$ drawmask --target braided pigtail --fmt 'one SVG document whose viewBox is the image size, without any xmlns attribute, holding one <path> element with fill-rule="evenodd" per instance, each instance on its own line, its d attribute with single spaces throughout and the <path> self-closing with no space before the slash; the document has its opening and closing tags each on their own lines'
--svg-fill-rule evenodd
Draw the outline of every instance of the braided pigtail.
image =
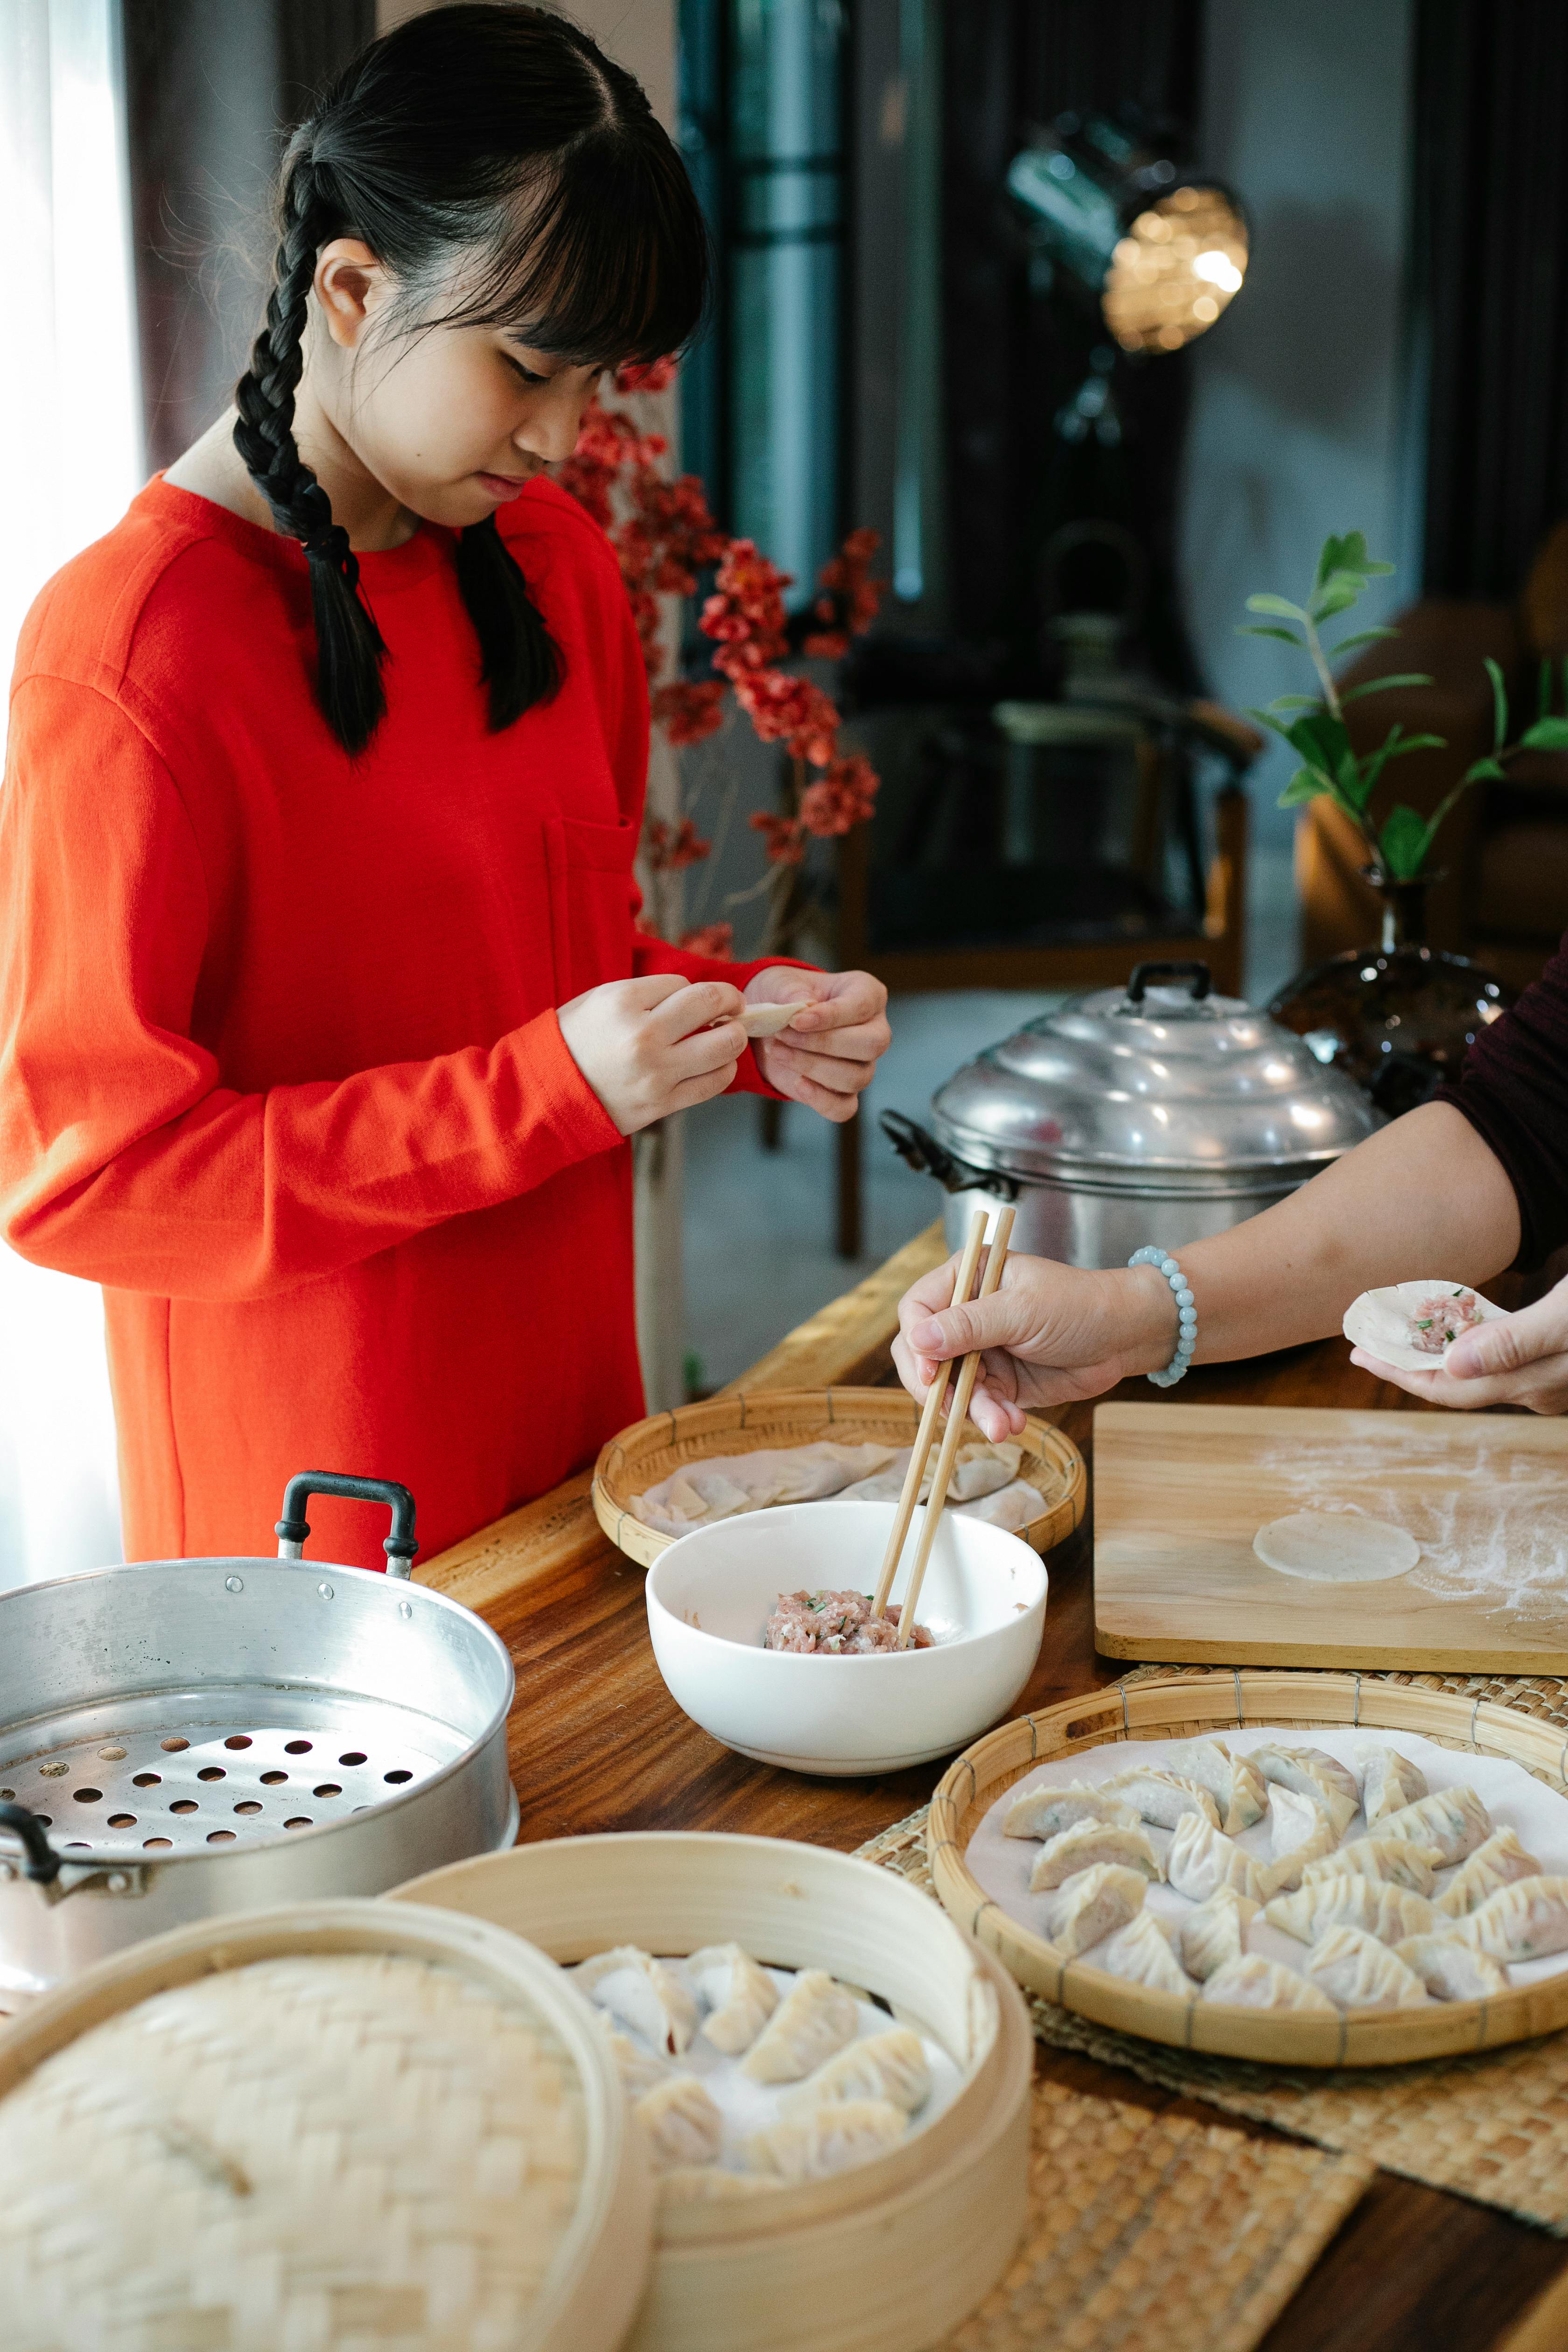
<svg viewBox="0 0 1568 2352">
<path fill-rule="evenodd" d="M 482 677 L 489 689 L 489 722 L 493 730 L 504 729 L 534 704 L 548 699 L 561 684 L 561 659 L 520 569 L 500 534 L 493 514 L 462 531 L 458 542 L 457 569 L 460 593 L 479 641 Z"/>
<path fill-rule="evenodd" d="M 264 327 L 253 348 L 250 367 L 237 385 L 235 445 L 281 529 L 302 541 L 307 554 L 318 658 L 318 698 L 328 722 L 351 755 L 362 751 L 386 710 L 380 667 L 387 649 L 358 589 L 359 567 L 344 528 L 333 522 L 328 496 L 299 452 L 293 435 L 295 394 L 302 372 L 308 298 L 319 249 L 340 223 L 314 163 L 301 155 L 289 171 L 282 197 L 283 226 Z"/>
</svg>

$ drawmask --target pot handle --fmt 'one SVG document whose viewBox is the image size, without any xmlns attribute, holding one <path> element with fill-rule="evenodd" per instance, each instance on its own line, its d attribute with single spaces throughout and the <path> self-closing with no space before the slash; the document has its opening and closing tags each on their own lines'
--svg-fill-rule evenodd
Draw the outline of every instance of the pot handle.
<svg viewBox="0 0 1568 2352">
<path fill-rule="evenodd" d="M 304 1513 L 311 1495 L 328 1496 L 381 1503 L 390 1507 L 393 1531 L 384 1541 L 389 1576 L 408 1578 L 416 1551 L 415 1499 L 407 1487 L 392 1481 L 335 1474 L 302 1473 L 289 1479 L 283 1500 L 283 1516 L 276 1525 L 279 1559 L 300 1559 L 310 1530 Z"/>
<path fill-rule="evenodd" d="M 60 1875 L 61 1861 L 51 1847 L 46 1831 L 39 1818 L 26 1807 L 10 1802 L 0 1802 L 0 1830 L 8 1831 L 21 1843 L 25 1857 L 21 1865 L 23 1876 L 39 1885 L 49 1885 Z"/>
<path fill-rule="evenodd" d="M 1193 1002 L 1203 1002 L 1214 987 L 1210 967 L 1203 960 L 1184 960 L 1140 961 L 1134 968 L 1127 987 L 1125 1003 L 1141 1004 L 1148 987 L 1168 981 L 1186 978 L 1191 982 L 1190 995 Z"/>
<path fill-rule="evenodd" d="M 916 1171 L 929 1173 L 950 1192 L 958 1193 L 978 1189 L 1001 1201 L 1014 1202 L 1019 1197 L 1018 1181 L 997 1171 L 982 1170 L 955 1157 L 921 1126 L 895 1111 L 883 1110 L 879 1124 L 899 1155 Z"/>
</svg>

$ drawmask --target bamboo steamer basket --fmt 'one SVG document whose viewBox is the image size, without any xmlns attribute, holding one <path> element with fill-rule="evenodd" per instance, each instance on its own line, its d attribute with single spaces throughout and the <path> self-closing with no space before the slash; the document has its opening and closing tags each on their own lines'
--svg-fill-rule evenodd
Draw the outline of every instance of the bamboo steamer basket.
<svg viewBox="0 0 1568 2352">
<path fill-rule="evenodd" d="M 689 1833 L 637 1833 L 549 1841 L 428 1874 L 383 1900 L 448 1905 L 509 1928 L 567 1964 L 624 1942 L 668 1957 L 733 1939 L 773 1966 L 821 1968 L 889 2001 L 895 2016 L 931 2034 L 964 2067 L 966 2082 L 952 2105 L 887 2154 L 832 2178 L 732 2201 L 673 2205 L 658 2214 L 650 2287 L 626 2352 L 923 2352 L 963 2321 L 1005 2270 L 1026 2223 L 1033 2044 L 1026 2009 L 1006 1972 L 921 1894 L 875 1866 L 825 1849 L 767 1838 Z"/>
<path fill-rule="evenodd" d="M 1278 1725 L 1298 1729 L 1353 1727 L 1419 1734 L 1446 1748 L 1513 1760 L 1557 1793 L 1568 1795 L 1568 1745 L 1560 1730 L 1504 1705 L 1346 1674 L 1221 1670 L 1121 1683 L 998 1727 L 973 1744 L 945 1773 L 929 1809 L 927 1844 L 933 1884 L 951 1917 L 995 1953 L 1025 1989 L 1118 2031 L 1187 2049 L 1293 2066 L 1384 2066 L 1467 2053 L 1545 2034 L 1568 2024 L 1568 1971 L 1486 2000 L 1336 2016 L 1247 2010 L 1134 1986 L 1079 1959 L 1066 1959 L 1050 1943 L 1008 1916 L 985 1894 L 966 1866 L 968 1843 L 991 1804 L 1037 1764 L 1110 1743 L 1159 1739 Z"/>
<path fill-rule="evenodd" d="M 358 1899 L 232 1916 L 172 1931 L 108 1958 L 37 2003 L 0 2037 L 0 2135 L 5 2131 L 5 2102 L 49 2056 L 158 1994 L 279 1958 L 328 1963 L 347 1955 L 400 1956 L 460 1974 L 476 1993 L 524 2011 L 569 2061 L 582 2088 L 584 2165 L 577 2204 L 537 2297 L 500 2338 L 493 2334 L 515 2271 L 516 2219 L 486 2161 L 516 2162 L 510 2141 L 487 2140 L 470 2095 L 459 2109 L 468 2185 L 457 2184 L 450 2218 L 413 2198 L 398 2159 L 399 2095 L 429 2094 L 433 2040 L 423 2026 L 402 2042 L 352 2004 L 330 2032 L 330 2074 L 363 2094 L 374 2077 L 375 2106 L 342 2118 L 311 2111 L 308 2139 L 291 2127 L 282 2144 L 283 2168 L 307 2168 L 326 2212 L 353 2211 L 353 2242 L 340 2279 L 338 2243 L 299 2227 L 298 2206 L 280 2194 L 257 2222 L 254 2205 L 279 2178 L 279 2149 L 257 2146 L 245 2075 L 255 2081 L 256 2053 L 187 2015 L 169 2040 L 170 2116 L 132 2116 L 136 2133 L 106 2140 L 104 2162 L 73 2187 L 66 2226 L 55 2220 L 32 2252 L 63 2289 L 62 2310 L 79 2321 L 95 2290 L 128 2325 L 111 2342 L 248 2347 L 382 2341 L 431 2352 L 468 2352 L 475 2341 L 504 2341 L 508 2352 L 614 2352 L 623 2340 L 646 2279 L 655 2194 L 646 2147 L 629 2123 L 614 2063 L 584 2004 L 549 1958 L 498 1928 L 451 1911 Z M 162 2199 L 143 2238 L 167 2239 L 188 2203 L 195 2294 L 147 2306 L 150 2332 L 132 2334 L 128 2320 L 155 2294 L 145 2275 L 104 2263 L 110 2247 L 94 2233 L 93 2214 L 120 2193 L 133 2222 L 147 2220 L 136 2193 L 142 2146 L 186 2158 L 190 2185 Z M 57 2332 L 16 2336 L 18 2270 L 8 2269 L 6 2345 L 56 2347 Z M 226 2253 L 230 2211 L 245 2213 L 243 2252 Z M 333 1969 L 319 1969 L 321 2001 L 331 2006 Z M 201 2200 L 216 2175 L 229 2195 Z M 210 2084 L 217 2095 L 212 2114 L 200 2112 Z M 279 2104 L 296 2127 L 300 2109 Z"/>
<path fill-rule="evenodd" d="M 732 1393 L 650 1417 L 624 1430 L 600 1451 L 594 1475 L 591 1497 L 597 1520 L 611 1543 L 643 1566 L 651 1566 L 675 1538 L 655 1529 L 634 1514 L 632 1500 L 679 1469 L 721 1455 L 803 1445 L 828 1439 L 848 1444 L 874 1442 L 900 1449 L 913 1444 L 921 1407 L 901 1389 L 843 1388 Z M 1019 1442 L 1024 1451 L 1018 1475 L 1040 1487 L 1045 1509 L 1017 1532 L 1037 1552 L 1044 1553 L 1064 1539 L 1082 1521 L 1087 1494 L 1087 1470 L 1081 1454 L 1069 1437 L 1047 1423 L 1030 1419 Z"/>
</svg>

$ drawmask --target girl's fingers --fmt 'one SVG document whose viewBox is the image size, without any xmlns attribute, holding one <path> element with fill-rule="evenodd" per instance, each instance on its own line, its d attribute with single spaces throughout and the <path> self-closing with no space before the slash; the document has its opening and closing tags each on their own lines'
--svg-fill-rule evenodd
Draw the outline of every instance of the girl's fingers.
<svg viewBox="0 0 1568 2352">
<path fill-rule="evenodd" d="M 737 1023 L 745 1003 L 739 991 L 728 982 L 691 982 L 668 995 L 647 1015 L 648 1030 L 661 1042 L 675 1043 L 705 1029 L 716 1022 Z"/>
<path fill-rule="evenodd" d="M 704 1027 L 678 1040 L 668 1050 L 669 1065 L 679 1079 L 685 1080 L 721 1069 L 731 1074 L 748 1041 L 739 1020 L 727 1020 L 713 1027 Z"/>
<path fill-rule="evenodd" d="M 885 1020 L 829 1029 L 800 1024 L 782 1032 L 773 1043 L 774 1048 L 798 1054 L 805 1047 L 811 1054 L 874 1064 L 890 1043 L 890 1031 Z"/>
<path fill-rule="evenodd" d="M 778 1084 L 781 1067 L 793 1071 L 834 1092 L 859 1093 L 868 1085 L 875 1070 L 874 1061 L 840 1058 L 795 1048 L 779 1040 L 770 1056 L 770 1074 Z"/>
<path fill-rule="evenodd" d="M 1553 1415 L 1568 1409 L 1568 1351 L 1538 1358 L 1519 1371 L 1489 1377 L 1456 1379 L 1446 1370 L 1416 1371 L 1391 1366 L 1362 1349 L 1354 1349 L 1350 1360 L 1384 1381 L 1432 1403 L 1456 1410 L 1479 1410 L 1500 1402 Z"/>
<path fill-rule="evenodd" d="M 1562 1285 L 1534 1304 L 1498 1320 L 1488 1321 L 1459 1336 L 1445 1354 L 1443 1374 L 1467 1382 L 1481 1377 L 1519 1374 L 1568 1349 L 1568 1301 L 1562 1297 Z"/>
</svg>

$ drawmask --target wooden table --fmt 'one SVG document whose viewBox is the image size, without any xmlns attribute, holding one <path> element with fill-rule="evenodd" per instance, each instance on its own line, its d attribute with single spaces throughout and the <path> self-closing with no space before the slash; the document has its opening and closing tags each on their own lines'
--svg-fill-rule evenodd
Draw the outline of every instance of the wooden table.
<svg viewBox="0 0 1568 2352">
<path fill-rule="evenodd" d="M 850 1850 L 927 1801 L 942 1769 L 938 1764 L 854 1781 L 824 1781 L 751 1763 L 721 1748 L 678 1710 L 658 1674 L 647 1636 L 640 1570 L 608 1545 L 592 1517 L 586 1472 L 414 1570 L 416 1577 L 476 1608 L 509 1643 L 519 1680 L 508 1745 L 525 1842 L 590 1832 L 675 1828 L 765 1833 Z M 1560 2272 L 1568 2285 L 1568 2248 L 1487 2208 L 1382 2173 L 1265 2340 L 1267 2352 L 1502 2352 L 1526 2307 Z M 735 1385 L 753 1389 L 876 1382 L 892 1377 L 889 1349 L 901 1292 L 944 1255 L 938 1225 L 788 1337 Z M 1194 1371 L 1172 1394 L 1173 1402 L 1411 1408 L 1413 1399 L 1351 1366 L 1346 1344 L 1337 1339 L 1259 1360 Z M 1126 1669 L 1093 1650 L 1090 1520 L 1050 1557 L 1051 1591 L 1046 1645 L 1018 1711 L 1038 1708 L 1104 1685 Z M 1059 2080 L 1163 2108 L 1173 2097 L 1086 2059 L 1041 2050 L 1039 2067 Z M 1093 1406 L 1085 1403 L 1052 1415 L 1089 1457 Z M 1540 2337 L 1540 2352 L 1568 2343 L 1568 2310 Z M 1147 1396 L 1141 1381 L 1118 1393 Z M 1265 2130 L 1227 2116 L 1233 2128 Z"/>
</svg>

